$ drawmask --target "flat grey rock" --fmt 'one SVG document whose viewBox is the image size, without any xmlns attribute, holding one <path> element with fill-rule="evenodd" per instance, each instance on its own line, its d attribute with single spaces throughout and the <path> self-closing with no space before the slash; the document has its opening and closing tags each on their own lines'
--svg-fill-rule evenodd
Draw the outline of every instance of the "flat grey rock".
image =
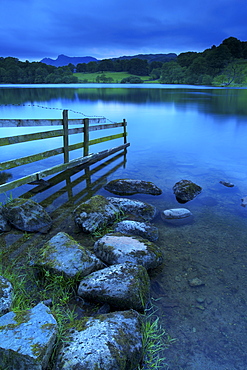
<svg viewBox="0 0 247 370">
<path fill-rule="evenodd" d="M 12 225 L 18 229 L 29 232 L 40 232 L 45 233 L 51 228 L 52 224 L 52 219 L 42 206 L 35 202 L 29 199 L 16 198 L 10 202 L 5 204 L 2 208 L 2 213 L 5 219 Z"/>
<path fill-rule="evenodd" d="M 190 217 L 192 216 L 192 214 L 188 209 L 182 208 L 174 208 L 176 209 L 172 209 L 164 210 L 162 213 L 162 218 L 165 219 L 180 219 Z"/>
<path fill-rule="evenodd" d="M 142 346 L 141 319 L 139 314 L 133 310 L 110 313 L 94 317 L 86 318 L 83 321 L 73 322 L 73 328 L 68 331 L 69 342 L 66 343 L 59 352 L 55 370 L 89 370 L 93 369 L 110 370 L 120 370 L 124 369 L 132 370 L 137 369 L 142 357 Z"/>
<path fill-rule="evenodd" d="M 84 232 L 88 233 L 92 233 L 101 228 L 113 223 L 116 219 L 119 214 L 119 208 L 115 207 L 111 202 L 104 197 L 99 195 L 96 195 L 85 202 L 80 204 L 74 211 L 74 216 L 75 222 Z"/>
<path fill-rule="evenodd" d="M 111 181 L 103 187 L 106 189 L 106 190 L 114 194 L 121 195 L 131 195 L 135 194 L 140 193 L 155 195 L 160 195 L 163 191 L 159 188 L 153 183 L 149 181 L 140 180 L 126 179 L 117 179 Z"/>
<path fill-rule="evenodd" d="M 12 285 L 7 279 L 2 276 L 0 276 L 0 316 L 6 313 L 10 310 L 12 302 L 13 294 L 13 289 Z"/>
<path fill-rule="evenodd" d="M 137 218 L 137 221 L 150 221 L 155 217 L 156 213 L 156 207 L 148 203 L 137 200 L 128 199 L 128 198 L 107 197 L 106 199 L 110 201 L 113 205 L 119 208 L 121 212 L 125 215 L 131 215 Z"/>
<path fill-rule="evenodd" d="M 0 317 L 0 369 L 23 370 L 41 370 L 46 368 L 56 339 L 57 329 L 57 324 L 55 319 L 48 308 L 42 303 L 40 303 L 32 309 L 18 313 L 10 312 Z"/>
<path fill-rule="evenodd" d="M 104 263 L 101 261 L 92 253 L 67 234 L 63 232 L 60 232 L 52 238 L 41 248 L 40 253 L 41 257 L 37 260 L 37 265 L 51 270 L 56 273 L 62 274 L 68 277 L 73 277 L 78 276 L 82 277 L 88 275 L 92 272 L 101 269 L 105 267 Z"/>
<path fill-rule="evenodd" d="M 94 272 L 83 279 L 80 283 L 78 290 L 78 295 L 82 297 L 83 299 L 95 302 L 107 303 L 111 306 L 121 309 L 134 309 L 138 311 L 144 309 L 149 299 L 150 291 L 150 280 L 146 269 L 140 265 L 134 265 L 130 263 L 123 263 L 108 267 L 99 271 Z"/>
<path fill-rule="evenodd" d="M 157 240 L 159 236 L 158 232 L 158 228 L 153 225 L 149 223 L 135 221 L 129 220 L 125 220 L 118 223 L 117 224 L 114 229 L 117 233 L 118 232 L 125 234 L 134 235 L 140 236 L 147 239 L 151 241 L 155 241 Z"/>
<path fill-rule="evenodd" d="M 110 234 L 104 236 L 97 241 L 94 245 L 94 251 L 96 255 L 103 261 L 109 265 L 111 265 L 128 262 L 138 265 L 144 266 L 147 270 L 157 268 L 163 261 L 163 256 L 161 251 L 159 247 L 153 243 L 147 240 L 140 237 L 128 236 L 121 235 L 117 234 Z"/>
</svg>

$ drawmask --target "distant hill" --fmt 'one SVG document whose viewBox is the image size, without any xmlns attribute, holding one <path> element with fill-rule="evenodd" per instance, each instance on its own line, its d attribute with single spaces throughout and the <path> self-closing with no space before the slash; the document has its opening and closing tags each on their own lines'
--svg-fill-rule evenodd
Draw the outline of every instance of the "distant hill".
<svg viewBox="0 0 247 370">
<path fill-rule="evenodd" d="M 43 58 L 40 62 L 57 67 L 64 66 L 65 66 L 71 63 L 72 64 L 76 66 L 77 64 L 82 63 L 96 62 L 100 61 L 95 58 L 90 56 L 82 57 L 71 57 L 61 54 L 55 59 L 47 58 Z M 108 58 L 113 60 L 124 59 L 130 59 L 128 60 L 135 58 L 147 60 L 150 63 L 154 61 L 164 62 L 168 62 L 169 61 L 177 58 L 177 55 L 174 53 L 171 53 L 167 54 L 139 54 L 131 56 L 123 56 L 116 58 Z"/>
<path fill-rule="evenodd" d="M 79 63 L 88 63 L 92 61 L 97 61 L 97 59 L 93 57 L 88 56 L 84 57 L 69 57 L 65 55 L 62 54 L 58 56 L 57 59 L 45 58 L 43 58 L 40 62 L 57 67 L 65 66 L 71 63 L 72 64 L 76 66 Z"/>
<path fill-rule="evenodd" d="M 165 62 L 167 62 L 177 58 L 177 54 L 173 53 L 168 53 L 170 54 L 141 54 L 130 56 L 124 56 L 116 58 L 112 58 L 113 60 L 122 59 L 131 59 L 135 58 L 147 60 L 150 63 L 154 61 Z"/>
</svg>

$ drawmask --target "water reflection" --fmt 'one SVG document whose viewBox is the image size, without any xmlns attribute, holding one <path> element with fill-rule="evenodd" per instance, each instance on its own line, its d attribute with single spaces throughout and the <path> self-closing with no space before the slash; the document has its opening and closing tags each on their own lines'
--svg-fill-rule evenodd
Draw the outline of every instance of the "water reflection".
<svg viewBox="0 0 247 370">
<path fill-rule="evenodd" d="M 84 88 L 47 89 L 31 92 L 29 88 L 15 90 L 14 101 L 9 94 L 9 103 L 15 101 L 20 103 L 43 102 L 48 107 L 65 108 L 85 112 L 91 115 L 103 115 L 113 120 L 127 119 L 130 145 L 127 166 L 123 167 L 125 160 L 123 156 L 111 162 L 105 161 L 81 171 L 64 177 L 54 176 L 49 187 L 41 189 L 26 185 L 21 194 L 26 197 L 31 197 L 47 207 L 54 216 L 55 224 L 82 242 L 86 243 L 81 235 L 68 228 L 68 218 L 63 219 L 63 211 L 96 193 L 106 196 L 110 195 L 102 186 L 107 181 L 117 178 L 131 178 L 152 181 L 163 190 L 162 196 L 156 197 L 140 194 L 130 198 L 148 202 L 157 207 L 158 214 L 154 222 L 159 229 L 159 239 L 157 243 L 163 250 L 166 264 L 152 274 L 152 297 L 156 299 L 157 314 L 163 327 L 177 342 L 171 346 L 165 354 L 170 369 L 207 370 L 245 370 L 247 366 L 246 348 L 247 344 L 246 328 L 247 306 L 247 270 L 246 235 L 247 209 L 241 206 L 241 199 L 247 196 L 246 148 L 247 126 L 246 89 L 160 88 L 143 88 L 93 87 Z M 167 209 L 180 207 L 172 191 L 174 184 L 183 179 L 191 180 L 202 187 L 202 193 L 186 205 L 193 215 L 193 224 L 171 225 L 161 219 L 160 212 Z M 57 111 L 24 107 L 0 107 L 1 116 L 14 116 L 57 116 Z M 204 285 L 193 288 L 188 282 L 197 277 Z M 235 186 L 229 189 L 218 182 L 222 180 L 232 182 Z M 1 89 L 1 102 L 4 97 Z M 92 239 L 88 245 L 92 247 Z"/>
</svg>

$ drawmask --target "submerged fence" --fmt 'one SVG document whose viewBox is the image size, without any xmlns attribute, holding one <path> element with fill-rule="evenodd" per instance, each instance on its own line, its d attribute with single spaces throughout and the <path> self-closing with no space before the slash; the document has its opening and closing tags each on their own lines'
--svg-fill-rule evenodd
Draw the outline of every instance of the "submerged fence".
<svg viewBox="0 0 247 370">
<path fill-rule="evenodd" d="M 130 145 L 127 141 L 127 122 L 124 120 L 118 123 L 105 123 L 105 119 L 99 118 L 68 119 L 68 110 L 63 110 L 63 114 L 62 119 L 30 119 L 20 120 L 14 119 L 8 120 L 4 119 L 0 119 L 0 127 L 11 127 L 54 126 L 62 125 L 62 129 L 58 129 L 54 130 L 0 138 L 0 146 L 13 145 L 13 152 L 15 144 L 59 137 L 63 138 L 63 146 L 36 154 L 31 154 L 27 156 L 2 162 L 0 164 L 0 172 L 4 171 L 48 158 L 56 155 L 63 154 L 63 163 L 31 174 L 17 179 L 4 184 L 0 185 L 0 193 L 7 191 L 28 183 L 36 181 L 48 176 L 65 170 L 83 164 L 90 164 L 90 162 L 98 160 L 126 148 Z M 117 139 L 123 138 L 124 143 L 122 145 L 93 154 L 89 154 L 89 147 L 93 145 Z M 117 134 L 100 137 L 90 140 L 90 132 L 95 131 L 109 129 L 122 128 L 122 132 Z M 83 140 L 71 145 L 69 143 L 70 135 L 83 133 Z M 70 152 L 83 148 L 82 156 L 70 161 Z M 70 125 L 79 125 L 79 127 L 70 128 Z"/>
</svg>

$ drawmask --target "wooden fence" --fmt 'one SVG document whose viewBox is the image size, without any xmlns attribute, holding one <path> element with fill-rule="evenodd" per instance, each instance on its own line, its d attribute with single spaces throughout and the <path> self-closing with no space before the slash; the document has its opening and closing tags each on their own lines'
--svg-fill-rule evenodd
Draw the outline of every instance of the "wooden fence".
<svg viewBox="0 0 247 370">
<path fill-rule="evenodd" d="M 0 127 L 16 127 L 47 126 L 62 125 L 62 129 L 58 129 L 49 131 L 34 133 L 22 135 L 0 138 L 0 146 L 13 145 L 21 143 L 58 137 L 63 137 L 63 146 L 39 153 L 3 162 L 0 163 L 0 171 L 6 171 L 10 169 L 54 156 L 59 154 L 63 154 L 63 163 L 49 168 L 17 179 L 4 184 L 0 185 L 0 193 L 7 191 L 28 183 L 34 182 L 48 176 L 65 170 L 83 164 L 89 164 L 116 152 L 126 148 L 130 145 L 127 141 L 127 123 L 124 119 L 121 123 L 104 123 L 105 119 L 98 118 L 68 119 L 68 110 L 63 110 L 63 114 L 62 119 L 22 120 L 10 120 L 0 119 Z M 93 145 L 117 139 L 123 138 L 124 144 L 95 154 L 89 154 L 89 147 Z M 123 132 L 90 140 L 90 132 L 94 131 L 117 128 L 121 127 Z M 83 133 L 83 140 L 69 146 L 70 135 Z M 82 148 L 84 154 L 76 159 L 70 160 L 70 152 Z M 80 127 L 70 128 L 70 125 L 80 125 Z"/>
</svg>

